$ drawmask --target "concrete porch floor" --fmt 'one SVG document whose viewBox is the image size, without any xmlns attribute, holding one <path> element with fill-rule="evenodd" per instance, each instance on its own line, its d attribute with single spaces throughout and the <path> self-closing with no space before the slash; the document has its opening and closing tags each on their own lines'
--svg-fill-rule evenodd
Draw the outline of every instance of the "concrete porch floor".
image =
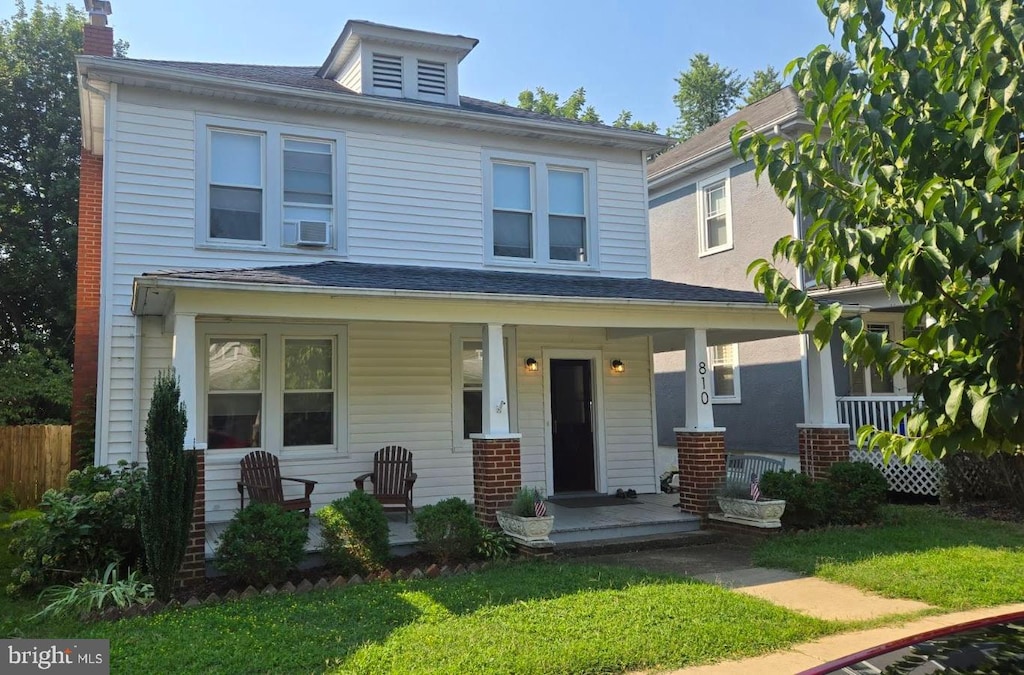
<svg viewBox="0 0 1024 675">
<path fill-rule="evenodd" d="M 594 507 L 572 508 L 548 502 L 548 513 L 556 518 L 551 538 L 556 544 L 637 536 L 683 533 L 698 530 L 701 522 L 698 517 L 684 513 L 674 506 L 678 501 L 678 494 L 643 494 L 627 503 Z M 413 553 L 416 541 L 412 519 L 406 523 L 402 514 L 389 513 L 389 543 L 395 555 Z M 228 522 L 206 523 L 206 558 L 211 559 Z M 309 536 L 306 547 L 307 551 L 317 551 L 321 546 L 320 525 L 316 517 L 310 517 Z"/>
</svg>

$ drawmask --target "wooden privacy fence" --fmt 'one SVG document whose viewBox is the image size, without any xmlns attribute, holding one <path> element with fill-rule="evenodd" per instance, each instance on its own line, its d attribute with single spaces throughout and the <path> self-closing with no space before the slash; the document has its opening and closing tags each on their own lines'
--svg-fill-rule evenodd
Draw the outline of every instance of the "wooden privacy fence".
<svg viewBox="0 0 1024 675">
<path fill-rule="evenodd" d="M 28 426 L 0 427 L 0 493 L 12 489 L 19 504 L 25 506 L 36 504 L 47 489 L 64 487 L 70 467 L 71 447 L 71 426 L 34 425 Z"/>
</svg>

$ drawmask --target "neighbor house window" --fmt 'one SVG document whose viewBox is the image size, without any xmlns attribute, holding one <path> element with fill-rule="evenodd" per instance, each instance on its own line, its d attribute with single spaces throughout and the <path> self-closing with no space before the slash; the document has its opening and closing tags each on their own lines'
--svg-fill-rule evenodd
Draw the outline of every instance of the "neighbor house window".
<svg viewBox="0 0 1024 675">
<path fill-rule="evenodd" d="M 286 338 L 284 343 L 283 432 L 283 443 L 284 447 L 329 445 L 333 444 L 335 426 L 334 341 L 330 338 Z"/>
<path fill-rule="evenodd" d="M 262 134 L 220 130 L 211 130 L 209 140 L 209 238 L 218 239 L 260 242 L 263 238 L 264 187 L 263 150 L 264 138 Z"/>
<path fill-rule="evenodd" d="M 892 375 L 879 373 L 875 367 L 850 367 L 850 394 L 856 396 L 890 395 L 895 393 L 895 383 Z M 878 334 L 892 334 L 892 326 L 885 324 L 867 324 L 867 331 Z"/>
<path fill-rule="evenodd" d="M 511 153 L 492 156 L 485 154 L 490 180 L 490 189 L 484 197 L 488 204 L 488 231 L 491 247 L 489 253 L 492 260 L 510 262 L 517 261 L 556 265 L 573 264 L 594 264 L 596 233 L 594 214 L 596 210 L 595 194 L 596 168 L 587 163 L 554 158 L 541 158 Z"/>
<path fill-rule="evenodd" d="M 712 398 L 715 403 L 740 403 L 739 369 L 738 344 L 734 344 L 717 345 L 709 349 L 709 359 L 712 365 Z"/>
<path fill-rule="evenodd" d="M 283 138 L 283 213 L 286 227 L 294 228 L 295 243 L 310 245 L 327 245 L 330 241 L 330 235 L 334 219 L 334 160 L 333 143 L 318 141 Z M 286 237 L 286 241 L 291 239 L 291 230 Z"/>
<path fill-rule="evenodd" d="M 260 447 L 264 383 L 262 362 L 263 346 L 260 338 L 212 338 L 208 342 L 207 401 L 207 441 L 209 449 Z"/>
<path fill-rule="evenodd" d="M 493 168 L 493 247 L 494 255 L 498 257 L 523 258 L 533 258 L 534 201 L 533 196 L 533 168 L 527 165 L 500 163 L 494 163 Z"/>
<path fill-rule="evenodd" d="M 728 175 L 724 174 L 699 183 L 697 192 L 699 200 L 700 221 L 700 254 L 709 254 L 732 248 L 733 244 L 732 237 L 730 195 Z"/>
</svg>

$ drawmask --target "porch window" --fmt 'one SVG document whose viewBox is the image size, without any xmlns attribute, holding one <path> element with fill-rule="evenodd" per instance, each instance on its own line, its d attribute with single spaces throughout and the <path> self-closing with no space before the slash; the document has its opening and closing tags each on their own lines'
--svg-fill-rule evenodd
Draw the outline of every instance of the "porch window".
<svg viewBox="0 0 1024 675">
<path fill-rule="evenodd" d="M 890 395 L 895 393 L 895 383 L 892 375 L 879 373 L 877 369 L 851 366 L 850 371 L 850 395 L 859 396 Z M 868 324 L 866 329 L 870 332 L 884 335 L 891 333 L 892 327 L 887 324 Z"/>
<path fill-rule="evenodd" d="M 733 247 L 732 235 L 730 194 L 728 173 L 714 176 L 698 183 L 700 235 L 700 255 L 708 255 L 729 249 Z"/>
<path fill-rule="evenodd" d="M 453 448 L 457 451 L 467 451 L 471 450 L 470 435 L 482 432 L 483 403 L 483 344 L 478 331 L 458 329 L 453 333 L 452 348 L 452 420 Z M 516 370 L 513 366 L 516 346 L 514 332 L 503 337 L 507 394 L 505 398 L 509 406 L 510 423 L 515 430 L 517 409 L 516 392 Z"/>
<path fill-rule="evenodd" d="M 263 207 L 264 203 L 263 134 L 221 130 L 211 130 L 209 141 L 209 238 L 218 239 L 258 242 L 263 240 Z"/>
<path fill-rule="evenodd" d="M 737 403 L 741 401 L 740 394 L 738 344 L 731 344 L 719 345 L 709 348 L 709 360 L 712 365 L 712 398 L 714 403 Z"/>
<path fill-rule="evenodd" d="M 483 351 L 481 341 L 465 340 L 462 344 L 462 391 L 463 413 L 463 438 L 470 439 L 470 434 L 482 432 Z"/>
<path fill-rule="evenodd" d="M 494 163 L 493 168 L 493 221 L 494 255 L 499 257 L 526 258 L 533 258 L 533 225 L 534 221 L 532 168 L 528 165 L 501 163 Z"/>
<path fill-rule="evenodd" d="M 262 414 L 264 383 L 262 371 L 263 340 L 257 338 L 214 338 L 209 340 L 207 383 L 208 394 L 207 409 L 207 440 L 209 449 L 261 447 L 260 419 Z"/>
<path fill-rule="evenodd" d="M 329 445 L 334 443 L 334 411 L 335 407 L 334 366 L 334 342 L 332 338 L 290 339 L 284 340 L 283 436 L 284 447 Z"/>
</svg>

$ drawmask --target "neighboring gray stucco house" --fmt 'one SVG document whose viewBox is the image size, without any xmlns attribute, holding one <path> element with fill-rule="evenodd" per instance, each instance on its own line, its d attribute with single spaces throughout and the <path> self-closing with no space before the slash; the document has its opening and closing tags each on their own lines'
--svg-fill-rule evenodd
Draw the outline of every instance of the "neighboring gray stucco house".
<svg viewBox="0 0 1024 675">
<path fill-rule="evenodd" d="M 800 224 L 777 196 L 766 179 L 756 182 L 753 165 L 734 156 L 730 142 L 731 129 L 745 120 L 751 129 L 769 134 L 798 135 L 810 128 L 794 88 L 787 87 L 745 108 L 653 160 L 648 166 L 652 277 L 661 279 L 738 290 L 753 290 L 746 269 L 754 259 L 771 257 L 773 244 L 785 234 L 800 234 Z M 806 363 L 804 339 L 795 335 L 768 340 L 741 342 L 709 348 L 708 363 L 712 365 L 712 399 L 716 424 L 726 428 L 726 444 L 731 452 L 797 453 L 797 424 L 806 420 Z M 850 370 L 842 361 L 842 349 L 832 348 L 838 419 L 855 427 L 863 423 L 890 424 L 892 413 L 908 399 L 908 382 L 900 375 L 887 379 Z M 658 435 L 661 445 L 672 445 L 673 428 L 680 426 L 684 377 L 683 351 L 655 354 Z M 846 304 L 861 306 L 868 325 L 902 338 L 902 308 L 893 304 L 876 281 L 830 291 L 828 295 Z"/>
</svg>

